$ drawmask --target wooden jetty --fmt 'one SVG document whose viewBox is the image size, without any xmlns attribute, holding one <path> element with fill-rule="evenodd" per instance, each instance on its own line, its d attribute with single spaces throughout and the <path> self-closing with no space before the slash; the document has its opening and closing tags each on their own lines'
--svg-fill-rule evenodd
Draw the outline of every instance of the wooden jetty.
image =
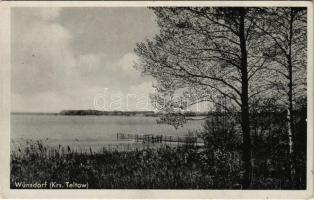
<svg viewBox="0 0 314 200">
<path fill-rule="evenodd" d="M 133 134 L 117 133 L 117 141 L 130 141 L 146 143 L 183 143 L 188 144 L 197 143 L 199 142 L 199 138 L 194 136 L 182 136 L 164 135 L 144 134 Z"/>
</svg>

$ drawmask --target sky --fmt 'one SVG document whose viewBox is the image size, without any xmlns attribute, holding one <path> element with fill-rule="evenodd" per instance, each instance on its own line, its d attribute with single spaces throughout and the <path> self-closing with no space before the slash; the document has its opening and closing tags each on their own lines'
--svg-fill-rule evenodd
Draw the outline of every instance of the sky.
<svg viewBox="0 0 314 200">
<path fill-rule="evenodd" d="M 153 92 L 152 83 L 152 78 L 144 76 L 132 66 L 138 58 L 133 51 L 137 43 L 153 37 L 159 30 L 153 12 L 146 8 L 12 8 L 11 15 L 11 106 L 12 112 L 58 112 L 62 110 L 75 109 L 120 110 L 152 110 L 148 95 Z"/>
</svg>

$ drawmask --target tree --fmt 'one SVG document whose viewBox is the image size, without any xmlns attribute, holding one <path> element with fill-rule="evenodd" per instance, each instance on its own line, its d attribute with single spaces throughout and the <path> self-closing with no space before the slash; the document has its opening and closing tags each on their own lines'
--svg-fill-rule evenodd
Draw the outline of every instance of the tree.
<svg viewBox="0 0 314 200">
<path fill-rule="evenodd" d="M 257 17 L 258 21 L 254 23 L 260 33 L 265 35 L 269 42 L 264 46 L 266 50 L 264 56 L 272 61 L 268 69 L 274 73 L 275 77 L 270 80 L 270 83 L 276 91 L 281 103 L 286 107 L 287 113 L 287 122 L 289 145 L 289 150 L 291 162 L 290 170 L 292 180 L 296 171 L 295 170 L 293 165 L 294 143 L 294 139 L 296 134 L 295 125 L 295 115 L 296 107 L 301 107 L 297 103 L 298 99 L 302 99 L 306 94 L 306 67 L 307 47 L 306 8 L 292 7 L 287 8 L 269 8 L 264 10 L 264 14 Z"/>
<path fill-rule="evenodd" d="M 249 105 L 250 99 L 267 89 L 263 83 L 267 72 L 261 74 L 267 61 L 263 56 L 259 47 L 264 41 L 260 33 L 256 32 L 255 25 L 251 19 L 262 10 L 255 8 L 223 8 L 193 7 L 171 8 L 164 7 L 160 8 L 153 8 L 160 28 L 160 34 L 153 39 L 137 44 L 135 51 L 140 58 L 137 67 L 145 74 L 149 74 L 157 80 L 156 93 L 153 97 L 155 103 L 167 112 L 172 112 L 203 101 L 218 103 L 217 99 L 222 96 L 228 99 L 228 108 L 236 109 L 240 114 L 240 120 L 243 137 L 242 152 L 243 150 L 244 171 L 243 188 L 249 188 L 251 183 L 251 171 L 252 165 L 250 125 L 250 110 Z M 174 98 L 177 94 L 181 98 Z"/>
</svg>

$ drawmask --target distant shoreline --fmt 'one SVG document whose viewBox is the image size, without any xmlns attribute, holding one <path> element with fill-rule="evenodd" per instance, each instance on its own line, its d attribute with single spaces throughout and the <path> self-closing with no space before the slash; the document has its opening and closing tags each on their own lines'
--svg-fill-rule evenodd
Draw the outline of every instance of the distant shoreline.
<svg viewBox="0 0 314 200">
<path fill-rule="evenodd" d="M 52 113 L 38 112 L 12 112 L 9 114 L 14 115 L 59 115 L 59 113 Z"/>
<path fill-rule="evenodd" d="M 153 117 L 157 117 L 162 115 L 162 113 L 160 113 L 152 111 L 109 111 L 89 110 L 64 110 L 60 112 L 11 112 L 11 115 L 50 115 L 71 116 L 140 116 Z M 183 114 L 187 117 L 196 117 L 200 116 L 203 117 L 208 116 L 208 112 L 196 112 L 188 111 L 190 112 L 186 112 Z"/>
</svg>

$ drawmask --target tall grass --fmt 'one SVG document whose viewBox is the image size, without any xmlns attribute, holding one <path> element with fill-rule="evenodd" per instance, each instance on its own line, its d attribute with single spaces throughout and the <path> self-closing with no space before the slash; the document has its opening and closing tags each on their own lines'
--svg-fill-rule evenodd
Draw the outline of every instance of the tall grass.
<svg viewBox="0 0 314 200">
<path fill-rule="evenodd" d="M 16 148 L 11 154 L 11 188 L 15 188 L 15 182 L 24 182 L 28 183 L 43 182 L 71 182 L 84 183 L 88 182 L 90 188 L 122 189 L 126 188 L 131 189 L 200 189 L 213 188 L 215 184 L 214 179 L 208 168 L 204 158 L 205 154 L 195 147 L 163 147 L 155 149 L 136 150 L 123 152 L 102 150 L 104 152 L 86 152 L 80 153 L 71 151 L 70 147 L 63 152 L 60 147 L 52 148 L 45 146 L 39 141 L 29 142 L 24 148 Z"/>
</svg>

